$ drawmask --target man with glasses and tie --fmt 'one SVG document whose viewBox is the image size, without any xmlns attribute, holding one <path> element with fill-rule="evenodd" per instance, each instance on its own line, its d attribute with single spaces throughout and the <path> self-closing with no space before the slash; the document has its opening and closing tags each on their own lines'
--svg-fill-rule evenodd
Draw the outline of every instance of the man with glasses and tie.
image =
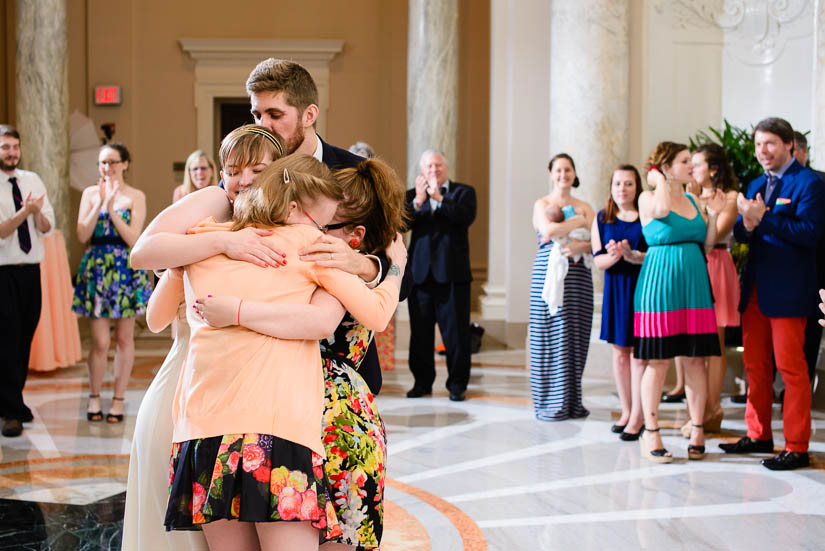
<svg viewBox="0 0 825 551">
<path fill-rule="evenodd" d="M 2 434 L 9 437 L 21 435 L 24 423 L 33 420 L 32 411 L 23 403 L 23 389 L 27 376 L 31 342 L 40 317 L 41 303 L 40 263 L 44 256 L 44 249 L 39 237 L 49 232 L 54 225 L 54 213 L 46 194 L 45 186 L 37 174 L 17 168 L 20 158 L 20 136 L 16 129 L 7 125 L 0 125 L 0 378 L 0 414 L 4 419 Z"/>
<path fill-rule="evenodd" d="M 469 322 L 471 273 L 469 255 L 468 229 L 476 215 L 476 196 L 473 187 L 449 180 L 447 160 L 439 151 L 427 150 L 420 157 L 421 175 L 417 178 L 415 188 L 408 190 L 406 198 L 412 233 L 409 249 L 408 268 L 413 282 L 408 301 L 410 320 L 409 366 L 415 380 L 413 388 L 407 392 L 407 397 L 416 398 L 430 394 L 435 377 L 434 358 L 434 324 L 438 324 L 445 345 L 448 373 L 446 385 L 451 401 L 464 401 L 469 380 L 471 359 Z"/>
<path fill-rule="evenodd" d="M 737 201 L 740 215 L 734 227 L 735 239 L 749 245 L 749 254 L 742 281 L 741 303 L 744 353 L 743 357 L 749 386 L 746 411 L 747 435 L 735 443 L 719 445 L 727 453 L 773 453 L 773 441 L 771 427 L 773 390 L 773 356 L 785 385 L 783 424 L 785 448 L 778 456 L 762 460 L 761 464 L 772 470 L 791 470 L 809 465 L 808 447 L 811 431 L 811 394 L 807 366 L 803 349 L 806 318 L 811 314 L 816 303 L 816 245 L 822 231 L 825 197 L 817 175 L 794 159 L 794 134 L 790 124 L 781 118 L 768 118 L 758 123 L 754 130 L 755 155 L 766 172 L 748 185 L 746 196 L 740 193 Z"/>
</svg>

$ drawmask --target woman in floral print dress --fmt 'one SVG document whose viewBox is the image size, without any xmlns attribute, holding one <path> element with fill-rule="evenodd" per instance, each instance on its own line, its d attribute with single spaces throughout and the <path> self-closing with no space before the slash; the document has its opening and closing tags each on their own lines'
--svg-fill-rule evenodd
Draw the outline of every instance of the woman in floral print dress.
<svg viewBox="0 0 825 551">
<path fill-rule="evenodd" d="M 247 328 L 280 338 L 308 338 L 314 331 L 320 339 L 325 391 L 323 425 L 326 460 L 324 466 L 330 486 L 333 504 L 342 533 L 322 546 L 375 549 L 380 545 L 383 531 L 383 504 L 386 467 L 386 440 L 384 428 L 373 395 L 357 371 L 374 334 L 347 313 L 341 304 L 322 290 L 317 290 L 310 305 L 269 305 L 264 309 L 255 305 L 240 323 Z M 313 260 L 322 265 L 348 268 L 342 258 L 347 255 L 346 247 L 365 253 L 377 253 L 387 247 L 398 231 L 403 230 L 404 187 L 392 169 L 380 160 L 367 160 L 355 168 L 340 169 L 334 173 L 344 197 L 323 238 L 337 253 L 319 253 L 302 256 L 302 260 Z M 234 316 L 232 297 L 215 297 L 205 303 L 204 318 L 209 323 Z M 329 322 L 340 320 L 332 336 L 323 337 L 334 331 Z M 396 267 L 390 266 L 391 275 Z"/>
<path fill-rule="evenodd" d="M 386 252 L 394 261 L 387 278 L 375 291 L 367 291 L 354 275 L 293 259 L 294 252 L 310 245 L 325 229 L 316 222 L 330 223 L 339 205 L 326 199 L 301 208 L 301 194 L 289 201 L 292 191 L 321 185 L 322 179 L 311 175 L 323 166 L 311 156 L 292 157 L 277 161 L 263 172 L 258 187 L 236 200 L 234 229 L 258 223 L 259 227 L 275 227 L 273 237 L 285 245 L 291 265 L 276 272 L 229 260 L 220 255 L 186 266 L 185 286 L 192 334 L 188 356 L 175 398 L 175 427 L 170 500 L 166 518 L 167 529 L 188 529 L 202 525 L 211 545 L 250 547 L 243 536 L 257 535 L 261 542 L 286 535 L 284 521 L 312 521 L 312 526 L 321 530 L 321 540 L 341 535 L 333 506 L 327 501 L 322 424 L 324 385 L 321 370 L 309 368 L 321 359 L 319 348 L 303 335 L 288 340 L 263 337 L 272 315 L 266 309 L 277 303 L 290 308 L 302 304 L 321 285 L 373 329 L 384 328 L 394 309 L 406 254 L 399 235 Z M 165 297 L 154 306 L 177 306 L 181 298 L 164 290 L 181 284 L 170 271 L 162 279 L 155 296 Z M 194 232 L 227 231 L 228 225 L 206 221 L 193 228 Z M 308 548 L 309 524 L 289 531 Z M 243 300 L 225 296 L 230 289 L 243 289 Z M 256 523 L 253 531 L 237 523 L 234 519 Z M 226 313 L 214 317 L 228 299 L 232 304 Z M 276 222 L 289 211 L 285 228 Z M 207 328 L 198 315 L 221 330 Z M 232 358 L 232 368 L 219 360 L 223 358 Z M 225 295 L 210 298 L 209 291 Z M 233 325 L 241 325 L 254 331 L 241 330 Z M 316 168 L 298 166 L 312 162 Z M 318 195 L 306 190 L 307 198 Z"/>
</svg>

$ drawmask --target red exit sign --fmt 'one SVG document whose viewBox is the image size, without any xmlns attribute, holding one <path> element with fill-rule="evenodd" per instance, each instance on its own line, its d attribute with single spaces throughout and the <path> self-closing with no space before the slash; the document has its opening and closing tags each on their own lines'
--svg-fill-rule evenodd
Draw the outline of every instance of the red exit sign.
<svg viewBox="0 0 825 551">
<path fill-rule="evenodd" d="M 121 105 L 121 90 L 120 86 L 96 86 L 94 92 L 94 100 L 96 105 Z"/>
</svg>

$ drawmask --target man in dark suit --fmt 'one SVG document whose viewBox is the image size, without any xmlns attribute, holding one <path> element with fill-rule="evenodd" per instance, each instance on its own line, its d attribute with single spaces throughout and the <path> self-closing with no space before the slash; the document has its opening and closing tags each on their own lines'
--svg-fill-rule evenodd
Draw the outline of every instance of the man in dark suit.
<svg viewBox="0 0 825 551">
<path fill-rule="evenodd" d="M 803 348 L 805 323 L 816 302 L 816 245 L 822 231 L 825 194 L 817 175 L 794 159 L 793 130 L 788 122 L 778 118 L 768 118 L 757 124 L 754 131 L 755 155 L 766 173 L 750 183 L 746 195 L 739 194 L 738 205 L 740 215 L 734 227 L 735 239 L 749 244 L 749 255 L 742 282 L 740 309 L 742 316 L 744 360 L 749 385 L 746 411 L 747 435 L 734 444 L 720 444 L 726 453 L 773 452 L 771 424 L 773 389 L 773 356 L 785 385 L 783 419 L 785 450 L 776 457 L 762 460 L 763 465 L 772 470 L 789 470 L 809 465 L 808 449 L 811 430 L 811 391 Z"/>
<path fill-rule="evenodd" d="M 819 317 L 816 312 L 807 318 L 805 329 L 805 341 L 804 350 L 810 382 L 813 388 L 822 335 L 822 326 L 818 323 Z M 816 252 L 817 287 L 825 289 L 825 236 L 821 236 L 817 243 Z M 794 157 L 800 164 L 809 168 L 808 160 L 808 143 L 806 138 L 802 133 L 794 131 Z M 822 186 L 825 186 L 825 173 L 812 169 L 819 178 Z"/>
<path fill-rule="evenodd" d="M 411 333 L 409 352 L 409 365 L 415 379 L 414 386 L 407 394 L 411 399 L 431 394 L 435 378 L 434 355 L 434 326 L 437 321 L 445 345 L 448 371 L 446 386 L 453 401 L 466 400 L 466 390 L 469 380 L 471 359 L 469 321 L 471 272 L 470 268 L 468 230 L 476 215 L 476 196 L 473 187 L 448 180 L 448 161 L 438 151 L 426 151 L 420 159 L 421 175 L 417 178 L 415 188 L 408 190 L 406 200 L 411 223 L 412 236 L 409 249 L 408 267 L 412 280 L 412 287 L 408 301 Z"/>
<path fill-rule="evenodd" d="M 343 149 L 324 142 L 316 132 L 315 127 L 319 112 L 317 87 L 308 71 L 301 65 L 292 61 L 270 58 L 259 63 L 251 73 L 246 83 L 246 90 L 250 97 L 252 115 L 256 123 L 265 126 L 283 139 L 287 153 L 301 153 L 313 156 L 331 169 L 356 167 L 364 159 Z M 350 251 L 340 249 L 343 245 L 337 240 L 325 237 L 309 249 L 301 251 L 302 255 L 314 255 L 310 259 L 319 258 L 315 255 L 329 256 L 329 260 L 316 260 L 320 265 L 338 267 L 344 262 L 358 262 L 357 273 L 365 281 L 375 284 L 387 274 L 389 263 L 384 255 L 354 255 Z M 374 340 L 370 345 L 358 371 L 374 394 L 378 394 L 382 384 L 382 375 Z"/>
</svg>

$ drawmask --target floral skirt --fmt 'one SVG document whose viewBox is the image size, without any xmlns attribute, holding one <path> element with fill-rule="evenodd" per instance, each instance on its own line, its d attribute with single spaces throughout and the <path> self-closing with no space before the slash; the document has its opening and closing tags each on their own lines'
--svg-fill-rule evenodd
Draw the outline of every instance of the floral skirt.
<svg viewBox="0 0 825 551">
<path fill-rule="evenodd" d="M 386 454 L 386 439 L 384 425 L 380 417 L 372 394 L 361 376 L 351 367 L 342 361 L 324 359 L 325 385 L 324 440 L 327 457 L 325 470 L 330 483 L 335 510 L 342 532 L 334 541 L 366 549 L 377 548 L 381 541 L 383 530 L 383 507 Z"/>
<path fill-rule="evenodd" d="M 131 249 L 123 246 L 115 245 L 95 245 L 87 248 L 79 265 L 74 291 L 72 310 L 82 316 L 96 318 L 133 318 L 144 313 L 152 291 L 152 283 L 146 271 L 132 269 L 129 259 Z"/>
<path fill-rule="evenodd" d="M 325 541 L 340 536 L 341 532 L 329 494 L 329 487 L 323 468 L 323 458 L 305 447 L 271 435 L 247 433 L 218 436 L 173 444 L 170 466 L 170 495 L 165 521 L 166 530 L 195 529 L 212 521 L 224 519 L 252 522 L 309 521 L 320 530 L 320 540 Z"/>
</svg>

